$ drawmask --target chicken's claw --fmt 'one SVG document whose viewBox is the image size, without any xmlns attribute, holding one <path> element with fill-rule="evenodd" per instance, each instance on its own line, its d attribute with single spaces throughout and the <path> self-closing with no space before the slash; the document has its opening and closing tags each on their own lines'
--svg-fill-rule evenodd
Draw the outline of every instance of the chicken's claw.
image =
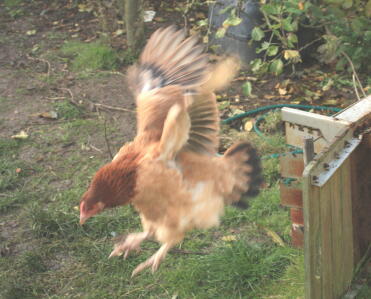
<svg viewBox="0 0 371 299">
<path fill-rule="evenodd" d="M 143 262 L 136 267 L 132 273 L 131 277 L 133 277 L 137 274 L 143 270 L 148 267 L 151 267 L 153 273 L 157 270 L 160 264 L 161 260 L 162 259 L 157 258 L 157 254 L 155 254 L 152 256 L 144 262 Z"/>
<path fill-rule="evenodd" d="M 142 233 L 137 233 L 129 234 L 124 241 L 119 243 L 115 244 L 114 249 L 109 256 L 109 258 L 113 257 L 114 256 L 121 256 L 124 252 L 124 259 L 126 259 L 129 253 L 133 250 L 140 251 L 140 244 L 149 236 L 148 232 L 140 232 Z"/>
<path fill-rule="evenodd" d="M 158 269 L 161 262 L 165 257 L 168 251 L 172 246 L 171 244 L 167 243 L 165 243 L 157 252 L 148 259 L 137 266 L 132 273 L 131 277 L 133 277 L 140 272 L 146 268 L 151 267 L 152 273 L 153 273 Z"/>
</svg>

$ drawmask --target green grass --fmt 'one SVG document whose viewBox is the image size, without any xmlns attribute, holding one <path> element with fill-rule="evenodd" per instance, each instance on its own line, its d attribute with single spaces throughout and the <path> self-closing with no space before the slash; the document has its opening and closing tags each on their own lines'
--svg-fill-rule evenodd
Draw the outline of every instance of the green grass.
<svg viewBox="0 0 371 299">
<path fill-rule="evenodd" d="M 53 104 L 53 106 L 57 113 L 59 118 L 66 119 L 75 119 L 82 115 L 82 108 L 79 108 L 74 105 L 68 101 L 66 100 L 62 100 L 64 101 L 58 101 Z"/>
<path fill-rule="evenodd" d="M 23 8 L 24 4 L 27 4 L 27 1 L 21 0 L 5 0 L 4 3 L 5 8 L 10 16 L 13 18 L 15 18 L 23 16 L 25 13 L 25 9 Z"/>
<path fill-rule="evenodd" d="M 14 8 L 22 4 L 22 2 L 26 2 L 23 0 L 4 0 L 4 5 L 9 8 Z"/>
<path fill-rule="evenodd" d="M 18 157 L 19 149 L 24 142 L 11 139 L 0 138 L 0 212 L 6 211 L 20 205 L 25 201 L 32 196 L 32 193 L 27 193 L 22 190 L 22 188 L 34 171 L 37 171 L 36 166 L 21 160 Z"/>
<path fill-rule="evenodd" d="M 200 298 L 238 298 L 240 295 L 246 297 L 264 287 L 264 284 L 273 279 L 280 277 L 291 260 L 290 256 L 292 249 L 284 247 L 269 246 L 257 243 L 253 243 L 243 239 L 215 248 L 210 254 L 200 257 L 192 256 L 183 260 L 173 269 L 164 273 L 168 292 L 173 294 L 177 294 L 182 298 L 189 298 L 190 296 Z"/>
<path fill-rule="evenodd" d="M 77 207 L 80 197 L 86 189 L 89 178 L 104 161 L 97 159 L 92 160 L 85 154 L 79 151 L 70 154 L 66 161 L 52 154 L 48 163 L 57 174 L 58 180 L 48 172 L 48 167 L 39 166 L 38 171 L 31 176 L 17 178 L 12 176 L 6 185 L 16 197 L 30 199 L 8 209 L 2 209 L 3 216 L 13 215 L 21 227 L 5 245 L 11 248 L 18 244 L 22 250 L 4 257 L 0 261 L 0 287 L 4 298 L 171 298 L 176 295 L 180 298 L 261 298 L 262 294 L 268 294 L 280 286 L 282 290 L 299 293 L 296 277 L 290 277 L 290 272 L 300 270 L 298 259 L 301 251 L 289 248 L 289 220 L 287 211 L 279 206 L 279 194 L 277 184 L 265 190 L 257 197 L 250 201 L 250 210 L 238 210 L 228 206 L 221 226 L 208 231 L 198 230 L 189 233 L 179 246 L 189 254 L 171 252 L 154 276 L 148 270 L 133 279 L 129 278 L 133 269 L 157 250 L 159 245 L 152 242 L 144 243 L 142 253 L 132 255 L 125 262 L 122 258 L 107 259 L 113 245 L 112 236 L 123 233 L 135 232 L 141 229 L 138 215 L 131 207 L 125 207 L 106 211 L 91 219 L 82 228 L 78 223 L 78 211 Z M 77 140 L 87 134 L 93 133 L 92 120 L 74 119 L 59 127 L 61 134 L 54 132 L 46 139 L 47 129 L 35 135 L 38 150 L 43 149 L 43 145 L 52 143 L 60 144 L 66 134 Z M 1 162 L 9 168 L 9 159 L 23 150 L 27 150 L 34 140 L 21 143 L 7 138 L 0 143 L 2 151 Z M 56 193 L 50 185 L 59 180 L 72 179 L 72 185 Z M 273 230 L 286 242 L 284 247 L 279 246 L 267 234 L 265 229 Z M 17 179 L 30 180 L 26 186 L 18 183 Z M 229 241 L 222 237 L 234 235 L 235 240 Z M 296 282 L 293 287 L 283 279 Z M 285 285 L 279 284 L 280 280 L 285 281 Z"/>
<path fill-rule="evenodd" d="M 100 42 L 86 43 L 74 41 L 71 41 L 64 44 L 61 49 L 62 54 L 66 55 L 71 57 L 71 62 L 72 70 L 79 72 L 89 72 L 99 70 L 114 70 L 117 66 L 118 58 L 117 54 L 113 49 L 106 45 Z"/>
</svg>

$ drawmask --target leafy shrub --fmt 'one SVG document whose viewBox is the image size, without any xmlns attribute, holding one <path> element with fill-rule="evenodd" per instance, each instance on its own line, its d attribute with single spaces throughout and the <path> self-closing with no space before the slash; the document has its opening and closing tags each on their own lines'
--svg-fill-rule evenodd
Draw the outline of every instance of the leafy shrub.
<svg viewBox="0 0 371 299">
<path fill-rule="evenodd" d="M 268 72 L 277 75 L 281 74 L 285 65 L 293 65 L 301 61 L 300 51 L 304 48 L 299 48 L 297 31 L 298 32 L 300 23 L 304 22 L 307 13 L 311 5 L 308 1 L 304 2 L 297 0 L 280 1 L 278 0 L 271 0 L 261 5 L 260 10 L 264 16 L 262 25 L 255 27 L 252 31 L 252 41 L 262 42 L 256 50 L 257 54 L 260 54 L 264 57 L 253 60 L 251 66 L 254 73 L 260 74 Z"/>
<path fill-rule="evenodd" d="M 325 42 L 318 49 L 321 54 L 321 60 L 326 63 L 337 62 L 336 65 L 337 70 L 343 70 L 347 65 L 350 70 L 349 57 L 356 69 L 366 73 L 371 71 L 371 67 L 369 63 L 363 63 L 371 60 L 371 52 L 368 50 L 371 46 L 371 1 L 366 5 L 365 1 L 333 1 L 325 0 L 323 5 L 319 7 L 313 7 L 312 12 L 312 19 L 314 23 L 324 26 L 326 32 L 323 36 Z"/>
<path fill-rule="evenodd" d="M 336 66 L 337 70 L 343 70 L 346 65 L 350 66 L 352 61 L 356 69 L 366 72 L 371 71 L 371 65 L 362 62 L 371 60 L 371 54 L 368 50 L 371 46 L 371 1 L 361 1 L 325 0 L 312 3 L 308 1 L 294 0 L 281 1 L 277 0 L 267 0 L 261 5 L 260 10 L 264 16 L 262 24 L 254 28 L 252 32 L 252 41 L 260 42 L 256 52 L 262 56 L 252 61 L 251 66 L 252 71 L 257 74 L 271 73 L 277 75 L 281 74 L 286 66 L 293 66 L 302 60 L 302 51 L 308 46 L 322 38 L 323 44 L 319 46 L 320 60 L 327 63 L 337 62 Z M 301 36 L 299 31 L 300 27 L 316 28 L 320 38 L 314 38 L 306 44 L 300 45 Z"/>
</svg>

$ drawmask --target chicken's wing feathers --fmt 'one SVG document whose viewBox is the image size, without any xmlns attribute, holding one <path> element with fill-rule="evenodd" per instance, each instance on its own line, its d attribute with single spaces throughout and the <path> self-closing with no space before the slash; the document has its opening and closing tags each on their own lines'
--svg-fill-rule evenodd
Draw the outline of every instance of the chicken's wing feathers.
<svg viewBox="0 0 371 299">
<path fill-rule="evenodd" d="M 190 150 L 202 154 L 208 154 L 215 155 L 217 151 L 218 147 L 219 119 L 215 96 L 214 94 L 204 94 L 202 95 L 196 95 L 192 104 L 189 108 L 188 111 L 191 122 L 191 124 L 188 141 L 183 150 Z"/>
<path fill-rule="evenodd" d="M 167 161 L 174 160 L 175 156 L 188 140 L 189 134 L 190 124 L 190 120 L 186 109 L 186 105 L 185 101 L 182 102 L 180 101 L 169 109 L 164 125 L 159 147 L 160 155 L 160 159 Z"/>
<path fill-rule="evenodd" d="M 184 29 L 177 31 L 173 25 L 165 29 L 159 29 L 152 35 L 143 51 L 138 65 L 131 68 L 128 72 L 128 76 L 129 84 L 133 89 L 137 97 L 140 93 L 172 85 L 179 85 L 182 89 L 184 93 L 194 92 L 198 89 L 200 85 L 206 81 L 208 60 L 208 56 L 203 53 L 203 46 L 197 43 L 198 39 L 195 35 L 185 39 Z"/>
</svg>

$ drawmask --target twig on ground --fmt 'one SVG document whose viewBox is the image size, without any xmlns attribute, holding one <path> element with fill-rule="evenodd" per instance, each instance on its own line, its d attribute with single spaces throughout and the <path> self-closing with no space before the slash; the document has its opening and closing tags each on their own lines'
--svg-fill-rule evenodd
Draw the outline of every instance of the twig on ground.
<svg viewBox="0 0 371 299">
<path fill-rule="evenodd" d="M 49 78 L 50 74 L 51 66 L 49 62 L 49 61 L 46 60 L 41 58 L 33 57 L 29 55 L 27 55 L 27 58 L 34 61 L 39 61 L 45 63 L 47 66 L 47 75 Z"/>
<path fill-rule="evenodd" d="M 66 91 L 69 93 L 70 97 L 68 100 L 74 105 L 78 107 L 79 106 L 77 102 L 74 100 L 74 96 L 71 90 L 67 88 L 58 88 L 59 90 Z"/>
<path fill-rule="evenodd" d="M 48 100 L 62 100 L 66 99 L 66 97 L 47 97 Z"/>
<path fill-rule="evenodd" d="M 174 248 L 170 251 L 174 253 L 187 254 L 202 255 L 206 255 L 208 254 L 207 252 L 195 251 L 191 251 L 183 250 L 175 248 Z"/>
<path fill-rule="evenodd" d="M 107 128 L 106 123 L 107 121 L 105 117 L 104 122 L 104 134 L 105 140 L 109 154 L 111 159 L 113 159 L 113 155 L 110 147 L 110 144 L 107 137 Z"/>
<path fill-rule="evenodd" d="M 48 120 L 47 122 L 31 122 L 26 124 L 26 125 L 31 127 L 32 126 L 50 125 L 60 124 L 63 123 L 67 123 L 68 121 L 69 120 L 64 120 L 58 121 L 54 120 L 52 121 Z"/>
<path fill-rule="evenodd" d="M 99 153 L 103 153 L 104 152 L 100 149 L 91 144 L 89 144 L 90 147 L 95 150 L 99 152 Z"/>
<path fill-rule="evenodd" d="M 111 110 L 118 111 L 128 112 L 135 113 L 135 111 L 133 110 L 128 109 L 119 107 L 111 106 L 105 104 L 97 103 L 91 103 L 95 106 L 99 108 Z"/>
</svg>

